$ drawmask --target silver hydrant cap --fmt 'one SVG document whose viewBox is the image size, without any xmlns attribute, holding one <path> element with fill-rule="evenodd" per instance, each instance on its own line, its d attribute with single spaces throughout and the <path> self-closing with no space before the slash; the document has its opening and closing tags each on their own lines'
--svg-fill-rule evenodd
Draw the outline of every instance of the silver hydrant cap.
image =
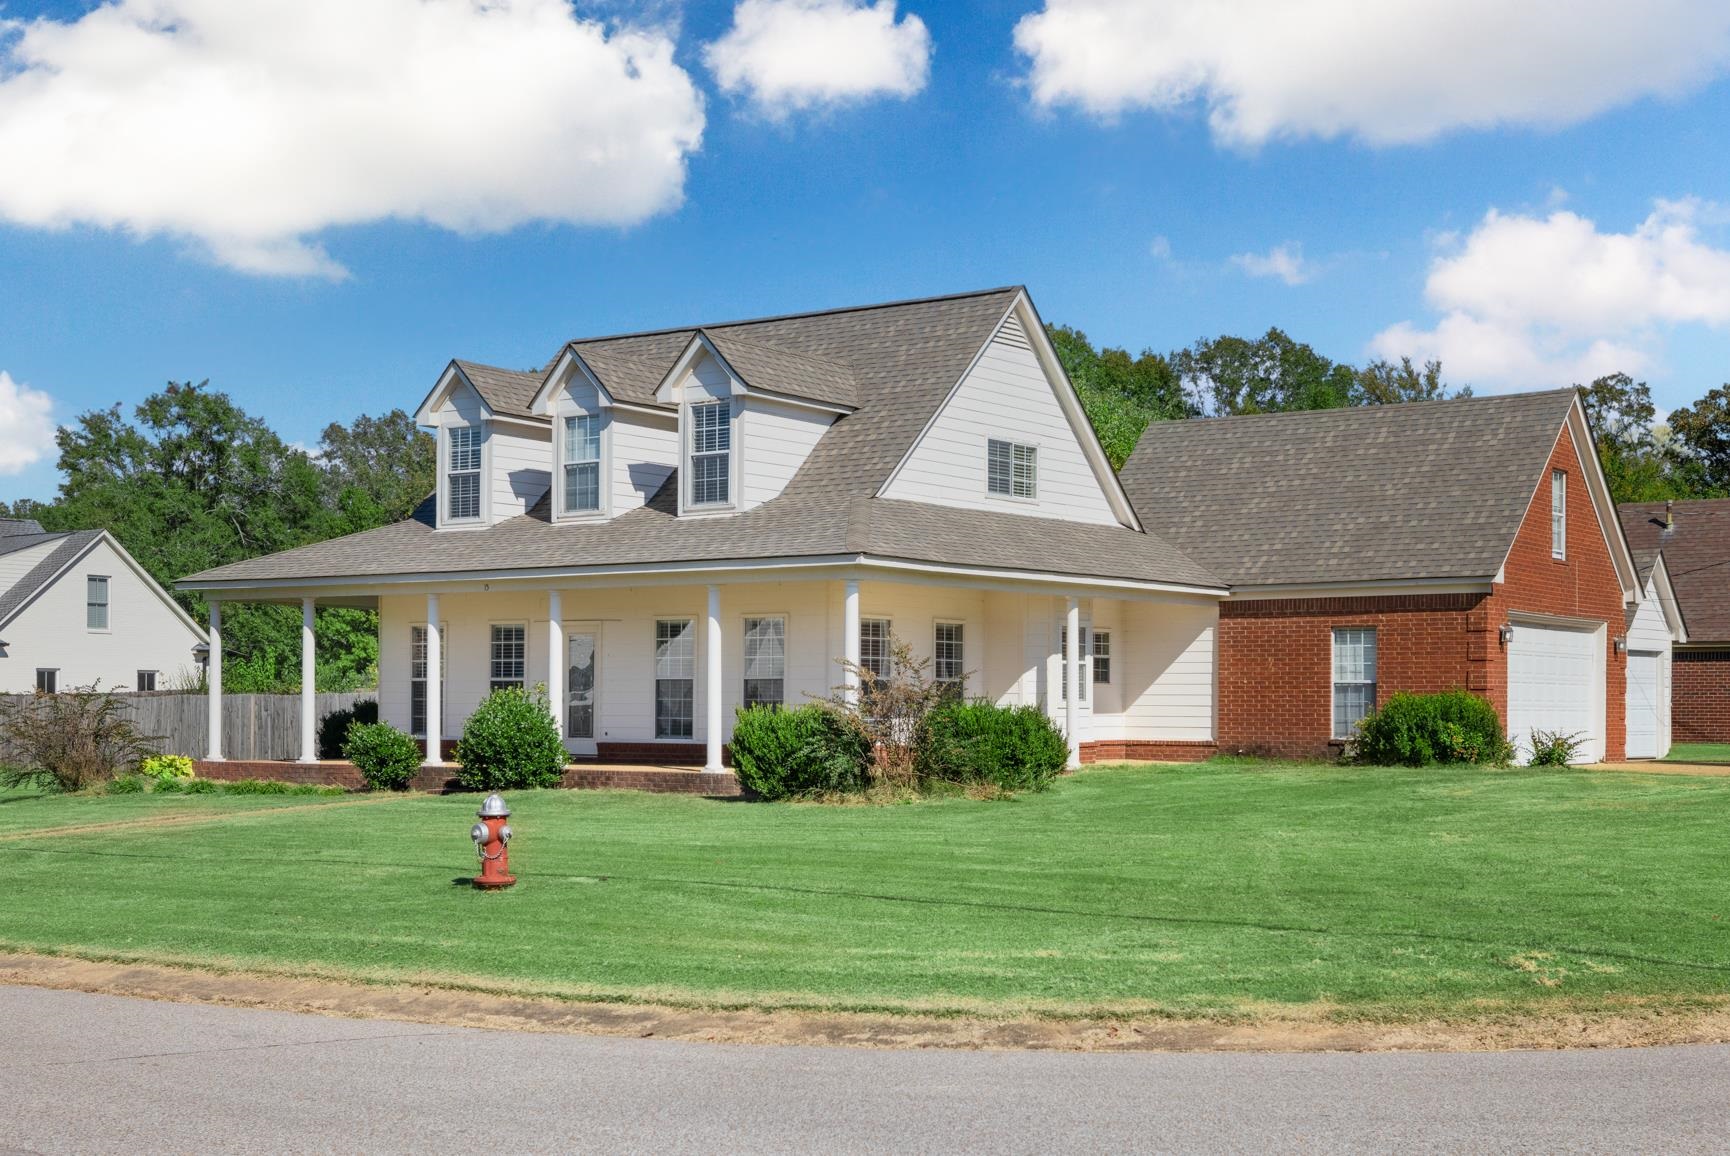
<svg viewBox="0 0 1730 1156">
<path fill-rule="evenodd" d="M 478 814 L 482 818 L 508 817 L 510 813 L 504 799 L 498 793 L 492 793 L 485 799 Z"/>
</svg>

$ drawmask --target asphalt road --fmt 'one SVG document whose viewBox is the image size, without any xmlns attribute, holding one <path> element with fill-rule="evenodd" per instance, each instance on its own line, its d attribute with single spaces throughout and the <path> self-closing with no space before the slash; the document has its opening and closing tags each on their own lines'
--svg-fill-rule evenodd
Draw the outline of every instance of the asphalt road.
<svg viewBox="0 0 1730 1156">
<path fill-rule="evenodd" d="M 165 1003 L 27 988 L 0 988 L 0 1153 L 153 1152 L 537 1152 L 1172 1151 L 1723 1151 L 1730 1147 L 1730 1047 L 1494 1054 L 1113 1054 L 896 1051 L 755 1047 L 486 1031 Z"/>
</svg>

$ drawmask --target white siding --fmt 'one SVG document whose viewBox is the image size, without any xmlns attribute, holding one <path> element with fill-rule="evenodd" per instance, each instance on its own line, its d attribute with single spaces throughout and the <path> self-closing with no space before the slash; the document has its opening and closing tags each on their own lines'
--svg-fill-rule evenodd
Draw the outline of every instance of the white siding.
<svg viewBox="0 0 1730 1156">
<path fill-rule="evenodd" d="M 491 481 L 490 521 L 494 523 L 523 514 L 547 494 L 551 481 L 550 469 L 552 458 L 550 425 L 538 431 L 489 421 L 486 459 Z"/>
<path fill-rule="evenodd" d="M 1657 704 L 1658 758 L 1667 753 L 1672 742 L 1671 690 L 1673 642 L 1658 595 L 1656 577 L 1648 579 L 1627 634 L 1629 654 L 1649 653 L 1657 655 Z M 1630 694 L 1628 709 L 1633 710 L 1633 698 Z"/>
<path fill-rule="evenodd" d="M 749 508 L 770 500 L 781 493 L 831 423 L 832 415 L 783 405 L 758 397 L 745 399 L 739 421 L 742 461 L 742 508 Z"/>
<path fill-rule="evenodd" d="M 884 497 L 967 508 L 1056 518 L 1099 524 L 1115 524 L 1117 519 L 1054 392 L 1069 386 L 1048 379 L 1017 320 L 1011 316 L 904 461 Z M 987 493 L 987 441 L 994 438 L 1038 446 L 1037 498 L 1016 500 Z"/>
<path fill-rule="evenodd" d="M 8 590 L 50 555 L 61 544 L 61 540 L 53 540 L 38 545 L 0 556 L 0 592 Z"/>
<path fill-rule="evenodd" d="M 1124 703 L 1120 737 L 1129 740 L 1213 740 L 1215 733 L 1215 638 L 1218 614 L 1216 605 L 1193 606 L 1140 602 L 1122 602 L 1122 625 L 1112 631 L 1114 676 Z"/>
<path fill-rule="evenodd" d="M 612 513 L 616 516 L 647 504 L 678 465 L 679 454 L 677 420 L 670 414 L 663 418 L 611 410 L 607 435 L 611 439 Z"/>
<path fill-rule="evenodd" d="M 34 690 L 36 668 L 57 668 L 60 690 L 99 683 L 106 689 L 135 690 L 138 670 L 158 670 L 163 687 L 175 676 L 195 669 L 192 649 L 203 639 L 164 603 L 153 583 L 137 574 L 107 541 L 102 541 L 0 631 L 8 644 L 0 663 L 0 694 Z M 86 625 L 87 576 L 109 577 L 109 630 L 92 632 Z"/>
</svg>

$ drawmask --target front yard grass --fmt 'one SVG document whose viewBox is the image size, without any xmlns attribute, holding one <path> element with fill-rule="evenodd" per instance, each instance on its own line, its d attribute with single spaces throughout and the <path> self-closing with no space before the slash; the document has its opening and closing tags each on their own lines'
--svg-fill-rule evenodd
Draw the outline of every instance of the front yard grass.
<svg viewBox="0 0 1730 1156">
<path fill-rule="evenodd" d="M 482 895 L 460 882 L 476 868 L 467 835 L 477 796 L 315 799 L 0 796 L 9 882 L 0 892 L 0 947 L 696 1006 L 812 1007 L 961 1013 L 1251 1015 L 1270 1005 L 1303 1004 L 1361 1018 L 1466 1017 L 1520 1010 L 1614 1008 L 1631 997 L 1688 1004 L 1730 991 L 1730 780 L 1578 771 L 1358 768 L 1218 764 L 1087 769 L 1041 794 L 995 803 L 953 798 L 886 807 L 759 804 L 616 792 L 513 792 L 515 889 Z M 50 827 L 200 813 L 207 821 L 53 834 Z"/>
<path fill-rule="evenodd" d="M 1730 743 L 1675 743 L 1662 761 L 1669 762 L 1703 764 L 1730 765 Z"/>
</svg>

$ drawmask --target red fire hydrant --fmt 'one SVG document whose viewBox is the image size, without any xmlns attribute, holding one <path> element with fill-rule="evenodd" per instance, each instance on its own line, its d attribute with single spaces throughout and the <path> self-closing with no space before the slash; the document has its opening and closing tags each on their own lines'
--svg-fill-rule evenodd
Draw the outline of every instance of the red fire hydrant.
<svg viewBox="0 0 1730 1156">
<path fill-rule="evenodd" d="M 485 799 L 478 814 L 480 821 L 471 828 L 471 838 L 474 842 L 481 861 L 481 874 L 473 879 L 474 886 L 483 889 L 498 889 L 512 886 L 517 881 L 508 871 L 508 845 L 513 832 L 506 821 L 510 812 L 501 796 L 494 792 Z"/>
</svg>

